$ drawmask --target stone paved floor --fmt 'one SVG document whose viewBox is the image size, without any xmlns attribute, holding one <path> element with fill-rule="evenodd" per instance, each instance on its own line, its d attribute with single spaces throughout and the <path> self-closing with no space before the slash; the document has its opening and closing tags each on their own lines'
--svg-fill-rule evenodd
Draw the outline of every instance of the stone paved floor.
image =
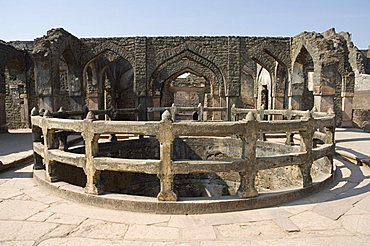
<svg viewBox="0 0 370 246">
<path fill-rule="evenodd" d="M 28 166 L 21 169 L 0 173 L 0 245 L 147 245 L 332 245 L 370 245 L 370 168 L 366 166 L 360 167 L 342 160 L 336 160 L 337 164 L 341 174 L 333 185 L 319 193 L 297 201 L 277 207 L 221 214 L 193 215 L 166 215 L 144 214 L 98 208 L 64 200 L 35 185 L 32 179 L 32 167 Z M 370 140 L 364 140 L 343 147 L 354 151 L 361 150 L 361 154 L 370 156 Z M 350 132 L 342 131 L 339 136 L 343 143 L 348 143 L 354 135 Z M 358 133 L 360 139 L 369 139 L 370 134 Z M 341 140 L 337 144 L 341 146 Z"/>
</svg>

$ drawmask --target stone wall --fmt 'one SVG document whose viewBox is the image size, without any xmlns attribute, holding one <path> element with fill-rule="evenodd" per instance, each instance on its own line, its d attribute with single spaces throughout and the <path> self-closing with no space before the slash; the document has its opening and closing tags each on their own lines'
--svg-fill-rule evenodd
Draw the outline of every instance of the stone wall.
<svg viewBox="0 0 370 246">
<path fill-rule="evenodd" d="M 28 97 L 28 110 L 36 104 L 41 108 L 55 111 L 62 107 L 66 110 L 80 110 L 86 104 L 90 109 L 119 108 L 131 108 L 140 105 L 144 108 L 151 106 L 168 106 L 173 100 L 174 92 L 168 91 L 169 83 L 185 72 L 190 72 L 196 76 L 203 77 L 209 82 L 209 91 L 207 91 L 207 106 L 227 107 L 229 119 L 231 105 L 235 103 L 238 107 L 259 108 L 263 97 L 267 96 L 268 108 L 275 109 L 287 108 L 306 109 L 307 105 L 314 105 L 317 111 L 326 111 L 331 108 L 337 113 L 337 125 L 352 125 L 352 110 L 368 110 L 367 94 L 370 89 L 368 51 L 361 51 L 352 43 L 350 34 L 345 32 L 337 33 L 334 28 L 322 33 L 304 32 L 292 37 L 243 37 L 237 36 L 201 37 L 128 37 L 106 38 L 79 38 L 62 29 L 50 29 L 46 35 L 31 42 L 17 41 L 6 43 L 0 43 L 2 57 L 0 61 L 1 74 L 0 83 L 0 105 L 5 105 L 6 99 L 7 116 L 0 116 L 1 123 L 7 119 L 9 127 L 26 127 L 19 119 L 23 97 Z M 24 68 L 12 69 L 18 73 L 17 79 L 5 78 L 5 67 L 12 60 L 17 60 Z M 268 85 L 262 85 L 257 82 L 261 79 L 259 71 L 267 71 L 270 81 Z M 138 117 L 144 121 L 148 115 L 143 113 Z M 308 61 L 302 60 L 304 52 Z M 296 69 L 302 66 L 302 71 Z M 300 72 L 305 74 L 297 76 Z"/>
</svg>

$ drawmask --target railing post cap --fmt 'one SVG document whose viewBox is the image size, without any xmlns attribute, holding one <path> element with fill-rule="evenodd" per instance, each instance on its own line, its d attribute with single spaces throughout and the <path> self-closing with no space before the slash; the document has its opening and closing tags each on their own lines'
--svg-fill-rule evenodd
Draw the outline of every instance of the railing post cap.
<svg viewBox="0 0 370 246">
<path fill-rule="evenodd" d="M 64 109 L 62 105 L 58 110 L 57 112 L 64 112 Z"/>
<path fill-rule="evenodd" d="M 171 120 L 172 122 L 172 117 L 170 112 L 168 111 L 170 110 L 166 110 L 162 113 L 161 118 L 163 120 Z"/>
<path fill-rule="evenodd" d="M 41 108 L 39 111 L 39 115 L 42 116 L 44 115 L 45 111 L 45 109 Z"/>
<path fill-rule="evenodd" d="M 45 110 L 43 116 L 47 118 L 52 117 L 52 116 L 49 110 Z"/>
<path fill-rule="evenodd" d="M 246 121 L 252 121 L 256 120 L 255 116 L 254 116 L 253 112 L 248 112 L 248 113 L 245 118 Z"/>
<path fill-rule="evenodd" d="M 91 120 L 95 120 L 96 118 L 95 119 L 95 114 L 91 111 L 90 110 L 87 114 L 85 119 Z"/>
<path fill-rule="evenodd" d="M 36 107 L 33 107 L 31 111 L 31 116 L 37 116 L 39 113 Z"/>
</svg>

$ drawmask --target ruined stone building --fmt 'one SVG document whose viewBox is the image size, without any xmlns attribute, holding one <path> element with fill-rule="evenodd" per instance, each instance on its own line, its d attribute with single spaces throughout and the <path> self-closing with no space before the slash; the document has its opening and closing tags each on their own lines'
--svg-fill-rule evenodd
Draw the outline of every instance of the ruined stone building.
<svg viewBox="0 0 370 246">
<path fill-rule="evenodd" d="M 52 29 L 44 36 L 33 41 L 0 42 L 0 132 L 10 128 L 30 127 L 29 118 L 30 109 L 34 106 L 56 112 L 61 106 L 66 110 L 81 110 L 85 104 L 89 109 L 130 108 L 141 106 L 139 120 L 157 119 L 144 111 L 149 106 L 169 106 L 173 105 L 192 106 L 200 104 L 210 107 L 226 107 L 226 113 L 219 115 L 217 119 L 230 120 L 230 108 L 234 104 L 240 107 L 274 109 L 289 108 L 293 109 L 310 110 L 314 107 L 319 111 L 326 111 L 330 108 L 334 109 L 337 117 L 337 126 L 362 126 L 364 121 L 369 120 L 370 110 L 370 50 L 361 51 L 352 43 L 350 34 L 345 32 L 336 33 L 333 28 L 323 33 L 304 32 L 292 37 L 241 37 L 237 36 L 201 37 L 133 37 L 111 38 L 78 38 L 63 29 Z"/>
</svg>

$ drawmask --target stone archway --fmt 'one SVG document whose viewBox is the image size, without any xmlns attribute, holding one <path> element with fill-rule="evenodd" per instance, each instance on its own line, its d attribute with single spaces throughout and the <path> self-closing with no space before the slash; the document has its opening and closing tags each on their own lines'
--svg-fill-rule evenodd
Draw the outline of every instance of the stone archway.
<svg viewBox="0 0 370 246">
<path fill-rule="evenodd" d="M 294 59 L 292 74 L 291 85 L 290 89 L 291 99 L 291 105 L 293 109 L 307 110 L 311 110 L 314 105 L 314 78 L 315 74 L 314 67 L 314 61 L 312 57 L 305 47 L 303 45 L 302 47 L 295 60 Z"/>
<path fill-rule="evenodd" d="M 153 96 L 152 101 L 153 106 L 171 106 L 169 104 L 172 100 L 165 100 L 172 96 L 169 87 L 170 82 L 176 79 L 180 75 L 184 73 L 190 73 L 199 77 L 203 77 L 209 84 L 209 91 L 210 92 L 201 97 L 205 100 L 201 103 L 206 106 L 221 107 L 226 107 L 225 88 L 225 82 L 222 74 L 217 66 L 207 59 L 189 50 L 185 50 L 179 54 L 168 59 L 157 67 L 150 78 L 149 88 L 151 88 L 150 92 Z M 225 118 L 227 115 L 220 115 L 220 118 Z"/>
<path fill-rule="evenodd" d="M 105 49 L 93 57 L 84 65 L 83 74 L 84 95 L 86 103 L 89 109 L 101 109 L 112 106 L 113 108 L 122 107 L 120 100 L 117 101 L 124 89 L 119 87 L 119 80 L 127 75 L 123 75 L 129 70 L 131 70 L 129 78 L 132 92 L 134 95 L 133 84 L 134 74 L 133 67 L 129 61 L 117 53 L 108 49 Z M 116 94 L 116 93 L 119 92 L 118 99 Z M 112 100 L 107 104 L 107 100 Z M 131 108 L 133 105 L 129 104 Z"/>
</svg>

